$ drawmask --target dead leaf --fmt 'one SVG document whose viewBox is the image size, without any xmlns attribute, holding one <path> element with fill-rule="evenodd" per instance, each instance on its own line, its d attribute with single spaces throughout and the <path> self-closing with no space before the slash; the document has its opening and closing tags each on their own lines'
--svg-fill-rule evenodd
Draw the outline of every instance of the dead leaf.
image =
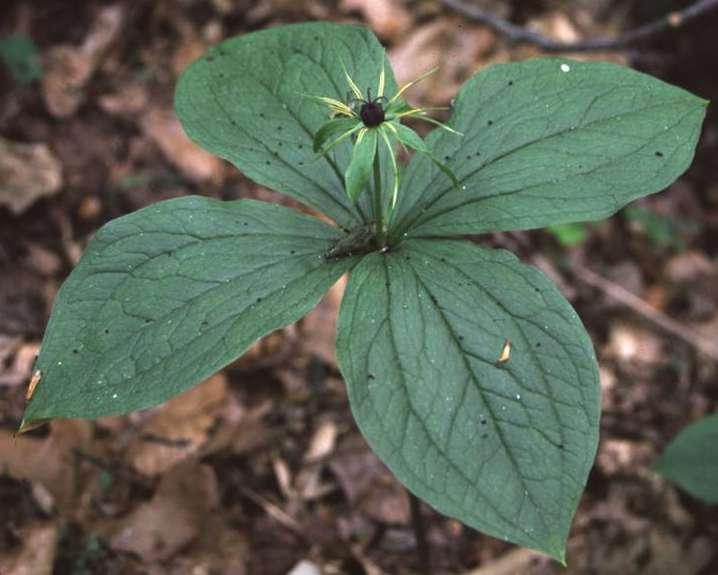
<svg viewBox="0 0 718 575">
<path fill-rule="evenodd" d="M 300 329 L 302 334 L 301 344 L 309 353 L 317 355 L 321 360 L 332 366 L 336 366 L 336 322 L 338 311 L 346 285 L 347 277 L 343 275 L 327 293 L 319 304 L 301 320 Z"/>
<path fill-rule="evenodd" d="M 0 430 L 0 468 L 5 470 L 13 477 L 41 483 L 54 498 L 56 506 L 62 513 L 72 516 L 77 509 L 77 503 L 83 491 L 82 486 L 87 479 L 87 470 L 76 461 L 76 452 L 89 452 L 92 445 L 92 425 L 86 420 L 67 420 L 53 420 L 50 424 L 50 432 L 48 436 L 40 439 L 23 435 L 16 435 Z M 90 472 L 97 472 L 94 468 Z"/>
<path fill-rule="evenodd" d="M 541 562 L 542 556 L 538 552 L 528 549 L 514 549 L 483 565 L 479 568 L 465 573 L 464 575 L 528 575 L 534 573 L 538 573 L 533 568 L 537 562 Z"/>
<path fill-rule="evenodd" d="M 338 432 L 336 424 L 332 420 L 322 421 L 314 431 L 309 447 L 304 457 L 305 462 L 310 463 L 318 461 L 325 458 L 334 451 Z"/>
<path fill-rule="evenodd" d="M 139 435 L 131 444 L 128 450 L 127 458 L 133 468 L 144 475 L 155 476 L 165 472 L 175 465 L 198 451 L 208 438 L 208 434 L 224 406 L 227 398 L 228 390 L 226 377 L 220 372 L 182 394 L 173 398 L 158 408 L 154 415 L 145 421 L 141 427 Z"/>
<path fill-rule="evenodd" d="M 399 483 L 360 437 L 352 436 L 342 443 L 338 453 L 330 462 L 329 467 L 335 475 L 350 504 L 372 519 L 387 524 L 408 525 L 410 512 L 407 492 Z"/>
<path fill-rule="evenodd" d="M 345 12 L 359 11 L 372 29 L 382 40 L 394 41 L 406 33 L 412 24 L 412 19 L 406 6 L 400 0 L 341 0 L 340 9 Z"/>
<path fill-rule="evenodd" d="M 59 527 L 57 523 L 39 522 L 24 526 L 21 531 L 22 546 L 16 553 L 8 554 L 0 554 L 0 575 L 52 575 L 54 566 L 59 538 Z"/>
<path fill-rule="evenodd" d="M 89 81 L 119 36 L 125 19 L 125 10 L 121 4 L 105 7 L 99 11 L 82 45 L 78 47 L 62 45 L 53 47 L 45 57 L 46 72 L 42 80 L 43 95 L 48 109 L 53 116 L 63 119 L 74 114 L 85 99 L 85 89 Z"/>
<path fill-rule="evenodd" d="M 148 103 L 149 99 L 146 86 L 143 83 L 126 79 L 117 86 L 114 92 L 107 93 L 98 97 L 98 104 L 102 110 L 111 115 L 133 120 L 137 115 L 142 114 Z"/>
<path fill-rule="evenodd" d="M 270 446 L 272 438 L 271 430 L 264 421 L 264 417 L 272 411 L 272 401 L 265 401 L 247 411 L 232 405 L 232 399 L 227 404 L 228 408 L 239 412 L 236 416 L 227 417 L 227 411 L 223 413 L 225 422 L 200 450 L 199 456 L 203 457 L 226 450 L 236 455 L 264 449 Z"/>
<path fill-rule="evenodd" d="M 223 164 L 221 160 L 193 143 L 186 135 L 179 121 L 171 109 L 163 106 L 155 106 L 141 115 L 140 124 L 143 131 L 158 147 L 166 159 L 190 179 L 199 182 L 209 181 L 216 184 L 221 183 L 224 178 Z"/>
<path fill-rule="evenodd" d="M 263 337 L 256 342 L 237 360 L 230 365 L 228 369 L 251 370 L 264 369 L 281 365 L 292 354 L 298 339 L 298 331 L 296 323 L 275 331 Z"/>
<path fill-rule="evenodd" d="M 459 23 L 464 21 L 451 18 L 443 18 L 415 28 L 398 44 L 389 51 L 389 57 L 399 85 L 414 80 L 432 68 L 439 66 L 438 72 L 418 83 L 408 90 L 408 100 L 415 105 L 446 105 L 456 94 L 461 84 L 478 68 L 488 63 L 489 56 L 496 44 L 495 34 L 485 27 Z"/>
<path fill-rule="evenodd" d="M 220 515 L 213 513 L 203 519 L 198 541 L 188 548 L 186 553 L 176 559 L 172 564 L 169 572 L 173 575 L 197 575 L 201 574 L 244 575 L 248 572 L 246 566 L 249 553 L 249 547 L 247 539 L 242 533 L 230 527 Z"/>
<path fill-rule="evenodd" d="M 46 144 L 42 143 L 31 144 L 14 142 L 0 137 L 0 205 L 5 205 L 15 214 L 21 214 L 40 198 L 54 195 L 62 188 L 62 167 L 59 161 Z"/>
<path fill-rule="evenodd" d="M 134 553 L 147 562 L 167 560 L 198 537 L 206 517 L 219 503 L 217 480 L 211 467 L 193 462 L 187 462 L 177 466 L 164 475 L 153 498 L 148 502 L 142 504 L 120 522 L 115 525 L 109 543 L 114 550 Z"/>
</svg>

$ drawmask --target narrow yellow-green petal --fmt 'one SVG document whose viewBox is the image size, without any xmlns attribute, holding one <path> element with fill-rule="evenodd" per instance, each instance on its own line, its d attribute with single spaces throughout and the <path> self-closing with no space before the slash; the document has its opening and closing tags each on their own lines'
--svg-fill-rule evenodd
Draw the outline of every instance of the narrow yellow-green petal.
<svg viewBox="0 0 718 575">
<path fill-rule="evenodd" d="M 434 73 L 439 69 L 438 65 L 420 76 L 414 80 L 407 83 L 403 85 L 397 93 L 393 96 L 389 102 L 390 103 L 394 101 L 401 96 L 401 94 L 412 86 L 416 84 Z"/>
<path fill-rule="evenodd" d="M 396 115 L 396 119 L 407 117 L 415 117 L 422 120 L 429 122 L 436 125 L 449 132 L 459 136 L 463 136 L 463 133 L 459 132 L 448 126 L 434 119 L 427 115 L 426 109 L 413 109 L 406 112 L 401 113 Z"/>
<path fill-rule="evenodd" d="M 362 93 L 354 81 L 349 74 L 343 62 L 341 63 L 346 78 L 350 88 L 352 92 L 357 99 L 362 99 L 363 97 Z"/>
<path fill-rule="evenodd" d="M 379 77 L 377 92 L 377 97 L 383 97 L 385 88 L 385 72 L 384 63 L 383 61 Z"/>
</svg>

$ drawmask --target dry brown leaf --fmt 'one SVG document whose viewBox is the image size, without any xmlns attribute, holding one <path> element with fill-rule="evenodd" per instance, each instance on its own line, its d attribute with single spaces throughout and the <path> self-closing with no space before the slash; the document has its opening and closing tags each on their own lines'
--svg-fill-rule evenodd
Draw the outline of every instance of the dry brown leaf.
<svg viewBox="0 0 718 575">
<path fill-rule="evenodd" d="M 228 393 L 227 380 L 223 374 L 219 373 L 182 394 L 173 398 L 158 408 L 154 415 L 144 422 L 137 437 L 128 449 L 127 458 L 133 468 L 144 475 L 155 476 L 165 472 L 175 465 L 198 451 L 207 439 L 208 433 L 225 405 Z"/>
<path fill-rule="evenodd" d="M 352 11 L 359 11 L 372 29 L 382 40 L 395 41 L 406 33 L 413 23 L 407 7 L 399 0 L 341 0 L 340 9 L 345 12 Z"/>
<path fill-rule="evenodd" d="M 383 523 L 407 525 L 409 518 L 409 502 L 407 492 L 399 483 L 360 437 L 352 436 L 342 443 L 338 454 L 330 461 L 329 466 L 335 475 L 350 504 L 369 517 Z"/>
<path fill-rule="evenodd" d="M 164 475 L 153 498 L 148 502 L 142 504 L 126 517 L 115 525 L 109 543 L 114 550 L 134 553 L 147 562 L 167 560 L 198 537 L 203 527 L 206 516 L 217 506 L 219 497 L 216 477 L 211 467 L 188 462 L 177 466 Z"/>
<path fill-rule="evenodd" d="M 536 572 L 533 568 L 535 564 L 542 556 L 538 552 L 528 549 L 514 549 L 476 569 L 465 573 L 464 575 L 529 575 Z"/>
<path fill-rule="evenodd" d="M 309 353 L 317 355 L 321 360 L 331 365 L 336 365 L 336 322 L 338 311 L 346 285 L 347 276 L 342 276 L 327 293 L 317 307 L 310 312 L 301 320 L 300 329 L 302 333 L 301 344 Z"/>
<path fill-rule="evenodd" d="M 140 82 L 124 79 L 114 92 L 99 96 L 97 102 L 101 109 L 111 115 L 129 119 L 133 119 L 145 109 L 148 103 L 149 98 L 146 86 Z"/>
<path fill-rule="evenodd" d="M 408 92 L 408 99 L 415 105 L 446 105 L 455 95 L 462 83 L 476 70 L 488 63 L 489 55 L 496 45 L 495 34 L 486 28 L 469 24 L 459 24 L 460 20 L 442 18 L 416 28 L 409 33 L 404 40 L 390 50 L 389 55 L 398 83 L 402 84 L 415 79 L 434 67 L 439 66 L 438 72 L 412 87 Z"/>
<path fill-rule="evenodd" d="M 0 575 L 52 575 L 59 538 L 59 526 L 55 523 L 43 522 L 30 524 L 23 527 L 21 533 L 22 545 L 17 552 L 10 554 L 0 554 Z"/>
<path fill-rule="evenodd" d="M 237 360 L 230 365 L 228 369 L 251 370 L 264 369 L 281 365 L 293 353 L 298 337 L 297 324 L 293 324 L 275 331 L 261 338 L 256 342 Z"/>
<path fill-rule="evenodd" d="M 198 541 L 189 548 L 185 554 L 173 561 L 169 572 L 173 575 L 209 575 L 215 573 L 225 575 L 245 575 L 247 571 L 246 565 L 249 554 L 249 547 L 246 536 L 227 525 L 219 514 L 210 514 L 203 519 Z"/>
<path fill-rule="evenodd" d="M 46 144 L 42 143 L 31 144 L 14 142 L 0 137 L 0 205 L 5 205 L 15 214 L 22 213 L 40 198 L 54 195 L 62 188 L 62 167 L 59 161 Z"/>
<path fill-rule="evenodd" d="M 99 11 L 81 47 L 67 46 L 54 46 L 45 57 L 46 72 L 42 80 L 43 95 L 48 109 L 55 117 L 64 118 L 73 115 L 85 99 L 85 89 L 89 81 L 119 36 L 125 19 L 125 11 L 120 4 L 105 7 Z"/>
<path fill-rule="evenodd" d="M 175 52 L 172 59 L 172 68 L 177 77 L 194 61 L 203 55 L 207 48 L 207 44 L 200 38 L 192 34 L 188 34 L 182 41 L 178 48 Z"/>
<path fill-rule="evenodd" d="M 688 283 L 704 276 L 718 276 L 718 265 L 703 253 L 695 250 L 688 250 L 672 256 L 665 266 L 665 272 L 667 276 L 672 282 L 679 283 Z"/>
<path fill-rule="evenodd" d="M 92 445 L 92 425 L 86 420 L 72 420 L 53 420 L 50 424 L 50 432 L 48 436 L 40 439 L 23 435 L 17 435 L 0 430 L 0 468 L 5 470 L 13 477 L 41 483 L 54 498 L 56 506 L 62 513 L 72 516 L 76 510 L 76 505 L 82 493 L 82 484 L 87 479 L 86 470 L 77 462 L 76 452 L 88 453 Z M 92 472 L 97 472 L 93 467 Z"/>
<path fill-rule="evenodd" d="M 193 143 L 186 135 L 178 119 L 170 109 L 164 106 L 155 106 L 141 115 L 140 124 L 143 131 L 158 147 L 167 160 L 182 172 L 187 178 L 201 183 L 208 181 L 217 184 L 221 183 L 224 178 L 224 168 L 221 160 Z"/>
</svg>

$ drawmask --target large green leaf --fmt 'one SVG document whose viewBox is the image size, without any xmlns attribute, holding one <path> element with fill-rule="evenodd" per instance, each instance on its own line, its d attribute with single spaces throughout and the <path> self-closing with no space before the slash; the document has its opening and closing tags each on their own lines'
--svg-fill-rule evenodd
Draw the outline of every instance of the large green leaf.
<svg viewBox="0 0 718 575">
<path fill-rule="evenodd" d="M 358 425 L 374 450 L 407 487 L 439 510 L 486 533 L 539 550 L 563 561 L 566 535 L 596 452 L 600 403 L 598 375 L 592 345 L 578 317 L 554 285 L 539 270 L 521 263 L 509 252 L 484 249 L 466 242 L 447 240 L 409 240 L 390 253 L 368 255 L 353 269 L 340 313 L 337 345 L 339 365 L 348 385 L 350 403 Z M 504 364 L 498 361 L 508 339 L 511 343 L 510 357 Z"/>
<path fill-rule="evenodd" d="M 122 413 L 154 405 L 192 386 L 241 355 L 258 338 L 305 315 L 354 260 L 350 258 L 329 261 L 324 256 L 340 236 L 335 228 L 289 209 L 251 200 L 223 202 L 201 197 L 187 197 L 158 203 L 111 222 L 99 231 L 57 297 L 36 364 L 43 376 L 25 413 L 24 425 L 51 417 L 91 417 Z"/>
<path fill-rule="evenodd" d="M 363 27 L 325 23 L 305 23 L 247 34 L 226 41 L 210 50 L 184 72 L 178 84 L 175 99 L 176 111 L 188 135 L 207 150 L 230 161 L 254 181 L 294 197 L 328 215 L 346 229 L 368 220 L 371 210 L 368 196 L 354 206 L 344 190 L 344 174 L 349 163 L 352 144 L 349 140 L 335 147 L 329 154 L 319 157 L 313 151 L 313 136 L 329 118 L 329 108 L 306 96 L 322 96 L 345 101 L 349 90 L 345 69 L 363 91 L 370 87 L 375 95 L 381 67 L 386 64 L 388 93 L 394 93 L 396 85 L 382 47 L 371 32 Z"/>
<path fill-rule="evenodd" d="M 464 134 L 462 138 L 437 128 L 427 140 L 437 158 L 444 160 L 460 181 L 463 189 L 456 190 L 446 176 L 422 155 L 415 156 L 404 179 L 394 226 L 395 238 L 407 231 L 412 236 L 441 236 L 542 227 L 553 224 L 605 218 L 633 199 L 661 190 L 675 180 L 691 163 L 707 103 L 687 92 L 646 75 L 609 63 L 581 62 L 563 59 L 538 59 L 517 63 L 496 65 L 481 72 L 465 83 L 456 99 L 449 125 Z"/>
<path fill-rule="evenodd" d="M 673 481 L 692 495 L 712 504 L 718 504 L 718 455 L 715 448 L 718 443 L 718 414 L 713 414 L 689 425 L 680 431 L 668 446 L 654 468 L 660 473 Z"/>
</svg>

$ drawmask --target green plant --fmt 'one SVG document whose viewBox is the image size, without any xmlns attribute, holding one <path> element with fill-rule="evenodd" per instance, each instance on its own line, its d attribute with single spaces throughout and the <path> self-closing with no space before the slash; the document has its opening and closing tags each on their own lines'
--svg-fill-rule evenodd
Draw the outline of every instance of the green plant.
<svg viewBox="0 0 718 575">
<path fill-rule="evenodd" d="M 472 77 L 458 93 L 447 128 L 432 131 L 425 143 L 406 133 L 368 150 L 349 135 L 326 150 L 327 137 L 358 128 L 370 142 L 399 133 L 399 122 L 382 99 L 370 122 L 360 116 L 365 102 L 345 101 L 351 79 L 361 94 L 385 92 L 390 99 L 399 91 L 382 47 L 370 32 L 360 27 L 313 23 L 276 28 L 231 39 L 214 48 L 187 69 L 178 83 L 175 106 L 188 135 L 202 146 L 233 163 L 255 182 L 285 193 L 334 220 L 334 226 L 290 209 L 251 200 L 222 202 L 196 196 L 164 201 L 111 222 L 100 230 L 58 295 L 37 362 L 34 394 L 25 412 L 24 427 L 52 417 L 93 417 L 150 407 L 188 388 L 234 360 L 258 338 L 305 315 L 340 276 L 351 271 L 338 322 L 337 352 L 356 422 L 375 452 L 410 490 L 442 512 L 486 533 L 536 549 L 563 561 L 566 535 L 596 452 L 600 406 L 598 372 L 592 344 L 575 311 L 543 274 L 504 250 L 487 249 L 460 239 L 463 234 L 530 228 L 607 217 L 633 199 L 665 188 L 690 164 L 707 103 L 684 91 L 615 64 L 543 59 L 493 66 Z M 325 98 L 357 107 L 359 114 L 334 132 Z M 394 191 L 398 170 L 392 154 L 398 140 L 418 150 Z M 361 185 L 347 193 L 348 170 L 358 160 Z"/>
<path fill-rule="evenodd" d="M 673 481 L 690 494 L 710 504 L 718 504 L 718 457 L 715 450 L 715 446 L 718 439 L 718 414 L 713 414 L 690 424 L 681 430 L 671 441 L 655 465 L 655 470 L 669 479 Z"/>
<path fill-rule="evenodd" d="M 0 59 L 5 65 L 16 82 L 21 85 L 26 84 L 43 77 L 43 71 L 40 60 L 40 55 L 36 45 L 30 37 L 20 34 L 15 34 L 4 38 L 0 38 Z"/>
</svg>

